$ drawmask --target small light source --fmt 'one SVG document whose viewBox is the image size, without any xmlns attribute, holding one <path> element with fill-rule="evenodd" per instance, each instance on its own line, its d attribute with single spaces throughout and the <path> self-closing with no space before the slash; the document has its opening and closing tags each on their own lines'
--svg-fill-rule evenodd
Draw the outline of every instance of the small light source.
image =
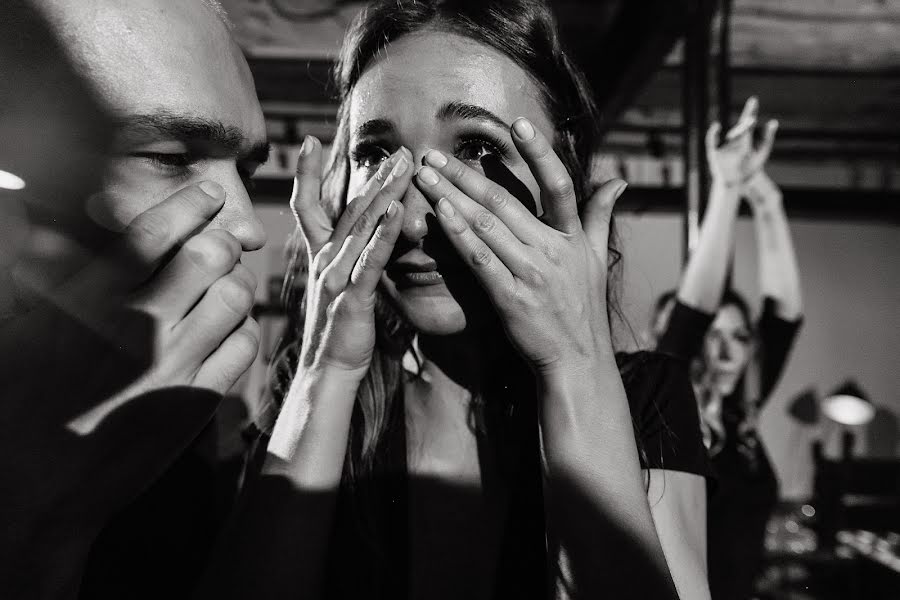
<svg viewBox="0 0 900 600">
<path fill-rule="evenodd" d="M 852 382 L 847 382 L 822 401 L 822 411 L 829 419 L 843 425 L 850 426 L 862 425 L 868 423 L 875 416 L 875 408 L 858 386 Z"/>
<path fill-rule="evenodd" d="M 23 179 L 7 171 L 0 170 L 0 189 L 17 190 L 23 189 L 26 185 Z"/>
</svg>

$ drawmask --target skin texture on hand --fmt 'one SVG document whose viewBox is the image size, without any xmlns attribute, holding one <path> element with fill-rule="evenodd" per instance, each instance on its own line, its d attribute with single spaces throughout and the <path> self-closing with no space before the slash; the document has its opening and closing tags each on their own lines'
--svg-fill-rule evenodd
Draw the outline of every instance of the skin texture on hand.
<svg viewBox="0 0 900 600">
<path fill-rule="evenodd" d="M 506 190 L 452 157 L 431 150 L 425 157 L 426 166 L 417 173 L 416 186 L 437 205 L 439 222 L 459 254 L 472 269 L 500 315 L 510 339 L 537 373 L 565 372 L 593 362 L 598 354 L 611 355 L 605 299 L 608 226 L 613 203 L 626 185 L 617 179 L 602 186 L 587 203 L 584 212 L 584 229 L 577 213 L 574 189 L 566 171 L 547 140 L 524 118 L 513 123 L 514 142 L 539 182 L 544 213 L 540 220 Z"/>
</svg>

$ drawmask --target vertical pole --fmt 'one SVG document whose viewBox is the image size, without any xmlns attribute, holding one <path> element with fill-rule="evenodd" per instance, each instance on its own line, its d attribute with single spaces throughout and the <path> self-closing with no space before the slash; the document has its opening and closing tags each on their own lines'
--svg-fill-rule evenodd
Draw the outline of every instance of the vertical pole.
<svg viewBox="0 0 900 600">
<path fill-rule="evenodd" d="M 710 27 L 712 0 L 694 0 L 689 9 L 685 35 L 682 86 L 683 90 L 682 105 L 682 135 L 686 208 L 684 228 L 684 237 L 686 244 L 684 255 L 685 262 L 698 241 L 699 226 L 705 203 L 705 195 L 709 185 L 709 175 L 704 146 L 703 137 L 708 126 L 709 106 Z"/>
</svg>

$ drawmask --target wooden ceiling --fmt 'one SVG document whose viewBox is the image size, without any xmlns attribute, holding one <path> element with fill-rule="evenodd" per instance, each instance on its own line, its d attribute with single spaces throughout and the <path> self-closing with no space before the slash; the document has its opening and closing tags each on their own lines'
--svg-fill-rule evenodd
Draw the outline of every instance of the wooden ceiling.
<svg viewBox="0 0 900 600">
<path fill-rule="evenodd" d="M 731 23 L 731 53 L 734 111 L 748 94 L 760 95 L 765 110 L 779 117 L 789 129 L 811 130 L 818 127 L 889 137 L 900 130 L 896 115 L 900 114 L 900 0 L 734 0 Z M 624 112 L 626 125 L 639 126 L 649 122 L 662 126 L 676 126 L 680 112 L 679 72 L 680 46 L 679 41 L 692 0 L 557 0 L 553 2 L 567 42 L 588 74 L 608 117 L 618 119 Z M 237 38 L 251 57 L 261 96 L 265 102 L 323 107 L 330 101 L 326 86 L 330 61 L 336 54 L 343 32 L 362 3 L 332 0 L 222 0 L 236 24 Z"/>
<path fill-rule="evenodd" d="M 733 0 L 730 33 L 732 115 L 736 115 L 748 95 L 759 96 L 764 115 L 782 121 L 775 160 L 816 162 L 841 161 L 846 165 L 867 161 L 887 166 L 883 189 L 899 188 L 900 162 L 900 0 Z M 672 153 L 680 152 L 681 95 L 681 40 L 698 0 L 551 0 L 566 42 L 591 81 L 610 131 L 606 145 L 618 152 L 647 152 L 650 141 Z M 327 137 L 335 108 L 328 89 L 329 70 L 346 28 L 363 3 L 335 0 L 222 0 L 236 26 L 236 35 L 249 56 L 261 100 L 269 117 L 294 119 L 300 128 Z M 715 64 L 718 18 L 713 19 L 711 69 Z M 709 106 L 716 112 L 714 88 Z M 282 130 L 290 141 L 293 127 Z"/>
</svg>

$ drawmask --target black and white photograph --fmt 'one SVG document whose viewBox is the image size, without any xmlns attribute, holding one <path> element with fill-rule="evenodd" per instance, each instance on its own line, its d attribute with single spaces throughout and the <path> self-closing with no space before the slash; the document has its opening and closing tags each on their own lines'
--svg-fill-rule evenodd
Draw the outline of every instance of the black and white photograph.
<svg viewBox="0 0 900 600">
<path fill-rule="evenodd" d="M 900 581 L 900 0 L 0 0 L 0 600 L 899 600 Z"/>
</svg>

